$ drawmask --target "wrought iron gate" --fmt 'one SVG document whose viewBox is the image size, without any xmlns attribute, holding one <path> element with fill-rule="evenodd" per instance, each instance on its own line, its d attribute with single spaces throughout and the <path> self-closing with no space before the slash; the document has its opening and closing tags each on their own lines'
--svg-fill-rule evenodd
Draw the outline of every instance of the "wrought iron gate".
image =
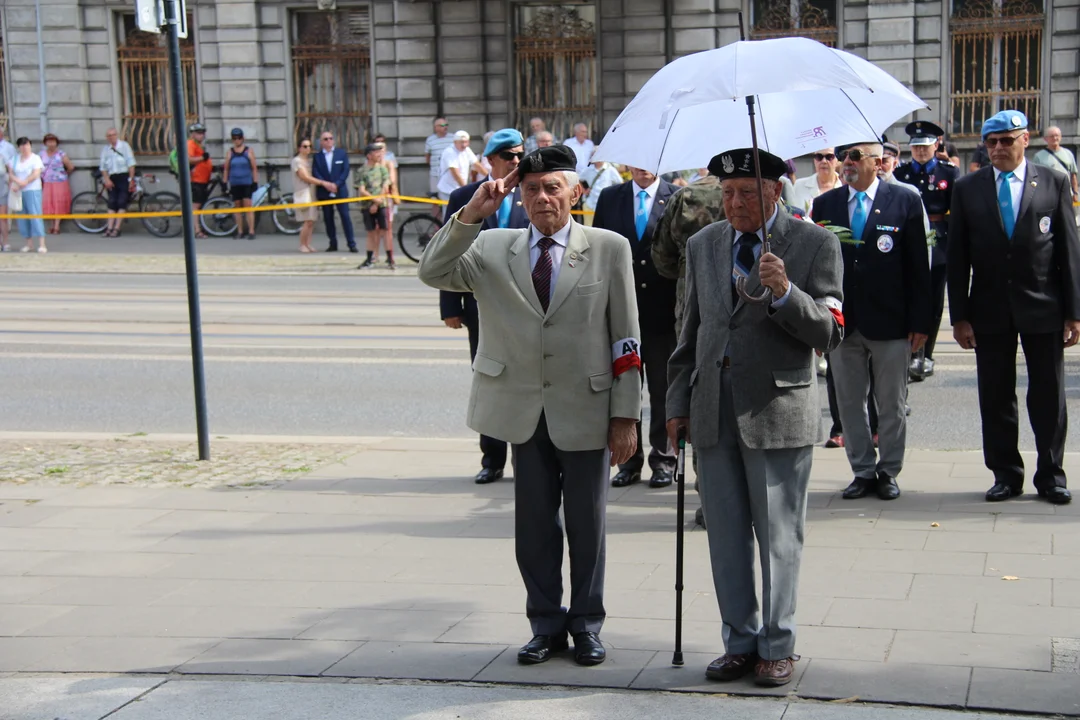
<svg viewBox="0 0 1080 720">
<path fill-rule="evenodd" d="M 794 36 L 811 38 L 834 48 L 838 41 L 837 12 L 837 0 L 754 0 L 752 7 L 753 11 L 753 23 L 750 34 L 751 39 L 759 39 Z"/>
<path fill-rule="evenodd" d="M 558 142 L 572 135 L 573 126 L 580 121 L 588 124 L 593 135 L 597 136 L 598 90 L 596 54 L 595 7 L 591 5 L 525 6 L 518 6 L 517 31 L 514 39 L 516 96 L 514 125 L 525 130 L 531 117 L 541 117 Z"/>
<path fill-rule="evenodd" d="M 1044 8 L 1041 0 L 955 0 L 950 22 L 952 79 L 949 126 L 953 137 L 978 136 L 984 120 L 1002 109 L 1017 109 L 1027 114 L 1031 128 L 1040 128 L 1041 97 L 1042 93 Z"/>
<path fill-rule="evenodd" d="M 168 153 L 173 145 L 171 106 L 169 88 L 170 77 L 165 36 L 140 31 L 136 28 L 134 15 L 124 15 L 118 57 L 122 96 L 121 136 L 127 140 L 135 153 L 145 155 L 159 155 Z M 193 39 L 189 37 L 181 40 L 181 59 L 186 106 L 185 113 L 188 123 L 198 120 L 198 86 Z M 194 27 L 189 16 L 188 27 Z"/>
<path fill-rule="evenodd" d="M 294 140 L 306 137 L 317 138 L 325 129 L 335 133 L 336 145 L 352 153 L 363 152 L 371 129 L 371 87 L 370 16 L 367 8 L 335 11 L 297 11 L 293 16 L 292 70 L 294 113 Z"/>
</svg>

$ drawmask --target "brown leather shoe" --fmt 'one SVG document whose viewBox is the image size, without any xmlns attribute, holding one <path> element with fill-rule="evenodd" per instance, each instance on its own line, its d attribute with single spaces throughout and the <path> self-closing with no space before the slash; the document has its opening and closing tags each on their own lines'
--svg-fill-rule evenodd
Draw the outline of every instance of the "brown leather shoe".
<svg viewBox="0 0 1080 720">
<path fill-rule="evenodd" d="M 756 653 L 748 653 L 746 654 L 725 654 L 715 660 L 707 667 L 706 674 L 707 679 L 727 682 L 739 679 L 753 671 L 755 662 L 759 660 Z"/>
<path fill-rule="evenodd" d="M 775 687 L 784 685 L 790 682 L 793 676 L 795 658 L 785 658 L 777 660 L 758 659 L 755 668 L 755 684 L 767 687 Z"/>
</svg>

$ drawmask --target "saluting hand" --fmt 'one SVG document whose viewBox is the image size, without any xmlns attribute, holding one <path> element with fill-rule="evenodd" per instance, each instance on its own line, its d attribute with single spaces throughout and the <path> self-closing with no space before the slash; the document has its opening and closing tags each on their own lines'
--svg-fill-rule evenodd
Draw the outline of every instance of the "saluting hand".
<svg viewBox="0 0 1080 720">
<path fill-rule="evenodd" d="M 485 182 L 478 188 L 469 202 L 460 212 L 458 218 L 460 222 L 468 224 L 475 224 L 495 213 L 506 196 L 513 192 L 519 183 L 518 170 L 516 169 L 504 178 Z"/>
</svg>

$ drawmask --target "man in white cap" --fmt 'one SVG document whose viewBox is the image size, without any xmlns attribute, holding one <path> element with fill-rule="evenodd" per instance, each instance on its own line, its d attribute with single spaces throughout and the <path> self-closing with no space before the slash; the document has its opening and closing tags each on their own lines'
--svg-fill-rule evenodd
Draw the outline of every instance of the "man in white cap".
<svg viewBox="0 0 1080 720">
<path fill-rule="evenodd" d="M 459 188 L 469 184 L 474 165 L 478 165 L 478 159 L 469 146 L 470 134 L 462 129 L 454 134 L 454 144 L 444 150 L 440 162 L 440 179 L 437 187 L 439 198 L 448 202 L 450 194 Z"/>
</svg>

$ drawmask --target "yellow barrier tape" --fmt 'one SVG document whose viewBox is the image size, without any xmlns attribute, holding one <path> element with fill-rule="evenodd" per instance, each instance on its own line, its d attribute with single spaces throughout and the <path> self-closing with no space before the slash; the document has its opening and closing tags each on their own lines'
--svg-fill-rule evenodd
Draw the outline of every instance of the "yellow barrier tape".
<svg viewBox="0 0 1080 720">
<path fill-rule="evenodd" d="M 253 207 L 240 207 L 205 209 L 193 210 L 194 216 L 276 211 L 284 209 L 298 209 L 361 202 L 378 199 L 388 199 L 398 202 L 410 202 L 437 205 L 448 205 L 446 200 L 395 195 L 379 195 L 377 196 L 361 196 L 303 203 L 268 205 Z M 107 220 L 116 218 L 117 213 L 80 213 L 58 214 L 9 214 L 0 214 L 0 219 L 13 220 L 29 220 L 33 219 L 52 220 L 81 220 L 94 219 Z M 155 212 L 122 212 L 124 219 L 135 219 L 161 217 L 182 217 L 181 210 Z M 582 211 L 572 210 L 571 213 L 577 215 L 593 215 L 593 211 Z"/>
</svg>

